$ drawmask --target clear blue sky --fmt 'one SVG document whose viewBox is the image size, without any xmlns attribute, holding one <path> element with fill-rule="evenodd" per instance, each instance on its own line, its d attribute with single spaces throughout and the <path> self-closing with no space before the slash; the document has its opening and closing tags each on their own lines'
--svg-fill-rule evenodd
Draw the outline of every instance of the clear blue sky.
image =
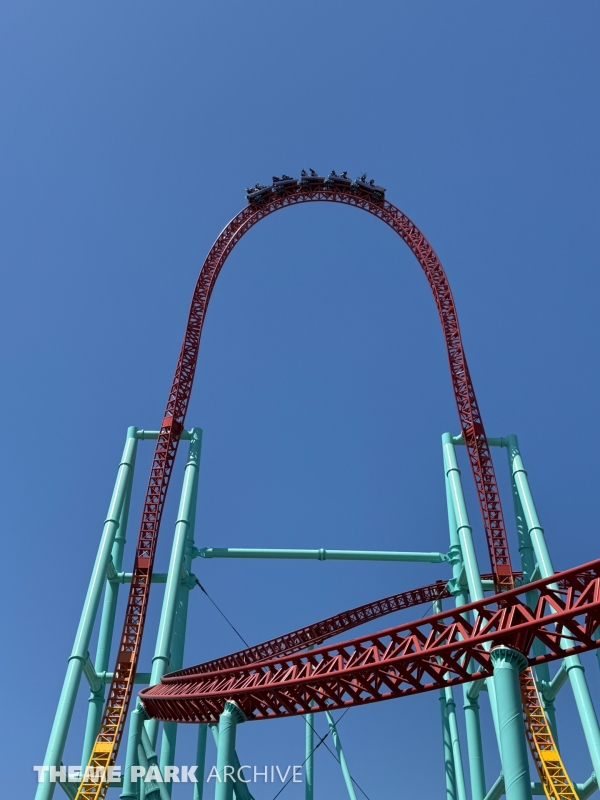
<svg viewBox="0 0 600 800">
<path fill-rule="evenodd" d="M 426 233 L 446 268 L 457 303 L 469 363 L 489 435 L 518 434 L 555 563 L 562 568 L 598 557 L 598 276 L 599 6 L 593 2 L 254 2 L 6 0 L 0 9 L 2 326 L 3 462 L 3 796 L 32 797 L 35 777 L 31 767 L 41 761 L 128 424 L 155 429 L 161 419 L 196 274 L 215 236 L 244 203 L 245 186 L 304 168 L 367 171 Z M 447 540 L 440 435 L 458 428 L 439 323 L 425 279 L 408 250 L 380 222 L 347 209 L 315 206 L 284 211 L 255 227 L 231 257 L 212 297 L 188 422 L 205 430 L 196 544 L 204 545 L 446 550 Z M 380 596 L 446 576 L 442 566 L 211 562 L 194 565 L 199 577 L 248 640 L 257 641 Z M 339 727 L 352 772 L 370 799 L 443 796 L 438 700 L 435 693 L 349 712 Z M 293 720 L 240 727 L 239 750 L 246 763 L 301 763 L 304 748 L 302 723 Z M 187 664 L 237 649 L 238 641 L 198 591 L 192 593 Z M 564 755 L 576 781 L 590 773 L 568 687 L 558 701 Z M 317 756 L 317 797 L 344 797 L 344 786 L 334 761 L 321 747 Z M 142 446 L 130 539 L 134 538 L 151 445 Z M 87 701 L 84 689 L 65 761 L 79 764 L 81 723 Z M 165 570 L 177 492 L 174 484 L 156 568 Z M 487 715 L 488 784 L 497 776 L 498 764 Z M 585 659 L 598 709 L 600 684 L 595 656 Z M 148 626 L 143 668 L 148 668 L 160 586 Z M 471 507 L 482 567 L 487 563 L 478 509 Z M 189 763 L 192 735 L 184 731 L 179 763 Z M 302 788 L 291 786 L 281 799 L 300 800 Z M 274 790 L 257 789 L 257 800 L 271 800 Z"/>
</svg>

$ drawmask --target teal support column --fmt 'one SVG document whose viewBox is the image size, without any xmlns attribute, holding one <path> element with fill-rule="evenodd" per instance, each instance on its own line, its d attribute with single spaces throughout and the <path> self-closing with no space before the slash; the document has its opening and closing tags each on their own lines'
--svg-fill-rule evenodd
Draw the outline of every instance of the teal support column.
<svg viewBox="0 0 600 800">
<path fill-rule="evenodd" d="M 336 750 L 344 779 L 350 800 L 357 800 L 351 776 L 349 770 L 335 722 L 330 712 L 326 712 L 327 719 L 332 737 Z"/>
<path fill-rule="evenodd" d="M 314 800 L 314 714 L 305 714 L 305 779 L 304 783 L 305 787 L 305 800 Z"/>
<path fill-rule="evenodd" d="M 442 439 L 446 474 L 453 506 L 457 533 L 459 538 L 467 581 L 472 602 L 484 598 L 479 569 L 473 541 L 472 532 L 460 479 L 460 475 L 451 433 L 444 433 Z"/>
<path fill-rule="evenodd" d="M 445 690 L 441 689 L 439 693 L 441 715 L 442 727 L 442 738 L 443 748 L 444 768 L 446 787 L 446 800 L 456 800 L 456 787 L 454 775 L 454 762 L 452 748 L 452 743 L 447 711 Z"/>
<path fill-rule="evenodd" d="M 232 765 L 233 765 L 236 778 L 236 782 L 234 785 L 234 793 L 237 800 L 254 800 L 248 788 L 249 781 L 246 782 L 245 774 L 241 767 L 237 753 L 234 749 Z M 219 742 L 219 726 L 215 724 L 209 724 L 214 741 L 218 752 Z M 242 780 L 240 781 L 237 780 L 238 776 L 241 776 Z"/>
<path fill-rule="evenodd" d="M 314 714 L 305 714 L 305 778 L 304 782 L 305 790 L 305 800 L 314 800 Z M 310 645 L 307 649 L 310 650 L 314 649 L 314 645 Z"/>
<path fill-rule="evenodd" d="M 472 600 L 480 599 L 483 595 L 480 573 L 472 539 L 472 531 L 466 507 L 456 455 L 451 435 L 445 433 L 442 438 L 450 544 L 449 557 L 452 563 L 455 600 L 457 606 L 467 604 L 469 597 L 460 583 L 464 571 Z M 484 764 L 480 720 L 480 710 L 477 698 L 469 695 L 469 684 L 462 686 L 472 800 L 483 800 L 486 793 Z M 491 685 L 490 701 L 494 720 L 498 734 L 494 687 Z M 463 552 L 469 553 L 469 569 L 464 569 Z M 488 683 L 493 685 L 493 678 Z M 459 787 L 457 780 L 457 792 Z"/>
<path fill-rule="evenodd" d="M 519 449 L 517 437 L 513 433 L 506 438 L 511 474 L 516 487 L 533 548 L 538 564 L 541 576 L 545 578 L 552 576 L 555 572 L 546 543 L 545 535 L 538 516 Z M 578 655 L 572 655 L 565 658 L 565 663 L 593 766 L 596 775 L 600 775 L 600 729 L 584 673 L 584 668 Z"/>
<path fill-rule="evenodd" d="M 491 654 L 497 698 L 500 735 L 502 769 L 504 780 L 506 800 L 531 800 L 531 783 L 529 771 L 528 752 L 523 723 L 523 712 L 520 692 L 519 675 L 528 665 L 527 658 L 517 651 L 504 646 L 492 648 Z"/>
<path fill-rule="evenodd" d="M 468 696 L 468 685 L 463 685 L 463 704 L 468 750 L 472 800 L 484 800 L 486 793 L 485 773 L 480 720 L 480 707 L 477 699 Z"/>
<path fill-rule="evenodd" d="M 192 524 L 192 512 L 194 508 L 194 498 L 197 491 L 202 432 L 198 427 L 189 431 L 192 435 L 187 462 L 185 467 L 182 492 L 173 543 L 154 656 L 152 660 L 151 685 L 159 683 L 164 674 L 169 670 L 172 640 L 183 569 L 188 533 Z M 155 748 L 158 730 L 158 721 L 152 718 L 145 726 L 153 747 Z"/>
<path fill-rule="evenodd" d="M 137 446 L 136 428 L 132 427 L 128 429 L 126 442 L 107 516 L 105 521 L 101 538 L 72 651 L 69 659 L 65 678 L 43 764 L 49 766 L 60 766 L 84 666 L 87 659 L 91 636 L 106 578 L 106 574 L 134 465 Z M 49 771 L 45 771 L 43 780 L 38 786 L 35 796 L 36 800 L 50 800 L 53 796 L 56 783 L 49 780 Z"/>
<path fill-rule="evenodd" d="M 203 800 L 204 779 L 206 755 L 207 725 L 201 723 L 198 727 L 197 745 L 196 750 L 197 782 L 194 786 L 194 791 L 193 800 Z"/>
<path fill-rule="evenodd" d="M 133 781 L 131 773 L 131 768 L 138 765 L 138 748 L 140 744 L 142 729 L 144 721 L 148 719 L 148 715 L 139 702 L 130 716 L 125 765 L 123 776 L 123 788 L 120 797 L 123 800 L 134 800 L 138 797 L 138 793 L 137 789 L 138 781 Z"/>
<path fill-rule="evenodd" d="M 511 484 L 521 564 L 523 575 L 523 583 L 529 583 L 533 578 L 535 567 L 535 559 L 534 550 L 522 505 L 512 469 L 511 457 L 510 436 L 503 441 L 507 449 L 511 479 Z M 549 698 L 540 690 L 540 696 L 556 746 L 559 747 L 555 708 L 553 700 Z M 550 673 L 548 664 L 544 663 L 534 667 L 535 679 L 543 685 L 550 683 Z M 536 638 L 532 647 L 534 655 L 541 655 L 547 651 L 544 645 Z M 526 595 L 529 607 L 534 608 L 537 601 L 536 593 L 531 592 Z"/>
<path fill-rule="evenodd" d="M 446 687 L 444 690 L 453 757 L 456 792 L 457 800 L 467 800 L 467 796 L 462 761 L 456 714 L 456 707 L 453 695 L 452 687 Z"/>
<path fill-rule="evenodd" d="M 215 795 L 215 800 L 232 800 L 237 777 L 235 773 L 235 745 L 237 724 L 245 722 L 245 716 L 237 704 L 232 701 L 226 701 L 223 713 L 220 715 L 218 733 L 217 776 Z"/>
<path fill-rule="evenodd" d="M 110 653 L 113 635 L 120 583 L 108 580 L 106 584 L 94 667 L 97 674 L 103 674 L 109 670 Z M 104 682 L 100 689 L 91 692 L 89 700 L 88 714 L 85 732 L 81 764 L 87 764 L 100 726 L 104 704 L 105 694 Z M 111 555 L 111 561 L 114 569 L 118 574 L 122 569 L 123 554 L 125 544 L 130 506 L 135 460 L 135 454 L 128 480 L 125 498 Z"/>
<path fill-rule="evenodd" d="M 184 579 L 179 586 L 169 665 L 169 671 L 175 671 L 182 668 L 183 664 L 190 590 L 196 585 L 191 576 L 191 568 L 194 549 L 194 540 L 199 474 L 199 467 L 195 472 L 191 489 L 192 494 L 184 553 L 183 570 Z M 168 722 L 163 725 L 160 760 L 161 769 L 168 765 L 174 765 L 178 725 Z M 190 431 L 192 446 L 197 441 L 199 461 L 201 450 L 201 429 L 194 428 Z M 171 784 L 168 791 L 171 793 Z"/>
</svg>

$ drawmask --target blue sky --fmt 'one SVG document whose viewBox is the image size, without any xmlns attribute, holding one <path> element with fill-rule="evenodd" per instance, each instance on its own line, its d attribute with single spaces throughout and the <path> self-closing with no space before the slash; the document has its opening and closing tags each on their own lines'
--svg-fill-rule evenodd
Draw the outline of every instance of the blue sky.
<svg viewBox="0 0 600 800">
<path fill-rule="evenodd" d="M 178 354 L 191 292 L 202 260 L 219 231 L 244 204 L 244 187 L 305 168 L 369 173 L 428 236 L 445 267 L 457 302 L 467 357 L 489 435 L 517 432 L 555 563 L 564 568 L 598 557 L 596 417 L 598 405 L 598 65 L 600 12 L 596 3 L 290 2 L 42 2 L 6 0 L 0 11 L 0 134 L 4 459 L 3 679 L 5 727 L 3 791 L 10 797 L 32 796 L 53 714 L 128 424 L 157 428 Z M 458 429 L 440 327 L 426 281 L 408 250 L 382 224 L 348 209 L 316 206 L 285 211 L 258 225 L 235 250 L 217 284 L 207 318 L 188 424 L 204 428 L 197 546 L 255 546 L 445 550 L 447 541 L 440 435 Z M 443 566 L 209 561 L 193 568 L 246 639 L 257 641 L 378 597 L 445 577 Z M 339 727 L 352 772 L 371 800 L 390 795 L 442 797 L 443 781 L 437 695 L 430 694 L 349 712 Z M 304 747 L 302 725 L 294 720 L 240 727 L 239 750 L 248 763 L 300 763 Z M 198 591 L 192 595 L 186 664 L 235 650 L 239 642 Z M 568 687 L 558 701 L 564 756 L 575 780 L 586 780 L 590 771 Z M 317 753 L 317 797 L 343 796 L 343 782 L 331 756 Z M 133 540 L 151 451 L 141 447 L 129 540 Z M 174 480 L 156 565 L 165 570 L 178 490 Z M 81 726 L 87 700 L 83 688 L 66 760 L 79 764 Z M 472 502 L 471 511 L 482 568 L 488 563 L 480 519 Z M 489 786 L 499 767 L 486 714 Z M 598 667 L 594 656 L 583 659 L 600 710 Z M 156 628 L 159 586 L 147 628 L 147 662 Z M 191 757 L 192 731 L 181 733 L 181 764 Z M 280 797 L 301 798 L 301 790 L 291 785 Z M 260 789 L 256 800 L 270 800 L 275 791 Z M 505 490 L 505 462 L 496 459 Z"/>
</svg>

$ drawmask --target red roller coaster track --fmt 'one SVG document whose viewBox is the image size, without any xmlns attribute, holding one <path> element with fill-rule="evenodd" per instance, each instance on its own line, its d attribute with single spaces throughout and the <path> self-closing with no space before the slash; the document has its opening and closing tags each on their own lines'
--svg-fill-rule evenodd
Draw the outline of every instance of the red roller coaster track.
<svg viewBox="0 0 600 800">
<path fill-rule="evenodd" d="M 404 213 L 384 199 L 378 199 L 366 188 L 322 184 L 309 186 L 294 184 L 269 193 L 264 202 L 248 205 L 226 226 L 212 247 L 202 267 L 193 295 L 183 343 L 157 441 L 145 498 L 125 619 L 112 680 L 99 732 L 90 761 L 94 766 L 105 766 L 115 762 L 131 697 L 142 637 L 150 588 L 150 580 L 163 508 L 191 393 L 205 315 L 216 280 L 229 254 L 246 232 L 267 215 L 289 206 L 313 201 L 339 203 L 367 211 L 389 225 L 410 248 L 421 266 L 430 285 L 442 324 L 454 393 L 463 437 L 469 457 L 483 519 L 494 580 L 498 592 L 507 591 L 512 599 L 513 575 L 499 493 L 490 451 L 463 349 L 456 310 L 449 285 L 441 263 L 426 238 Z M 77 797 L 99 797 L 105 795 L 105 787 L 82 785 Z M 478 650 L 480 634 L 470 632 L 483 674 L 487 668 L 486 657 Z M 321 659 L 321 664 L 329 663 L 328 651 L 315 651 L 311 659 Z M 455 673 L 462 680 L 459 661 L 443 668 Z M 367 649 L 380 658 L 379 646 L 374 639 Z M 415 628 L 411 641 L 427 636 L 423 630 Z M 330 663 L 337 663 L 346 656 L 339 652 Z M 417 691 L 421 683 L 413 678 L 411 691 Z M 481 606 L 481 614 L 486 618 L 488 606 Z M 356 646 L 362 654 L 365 646 L 357 641 Z M 290 669 L 297 672 L 299 662 L 294 662 Z M 430 667 L 439 680 L 441 672 Z M 144 702 L 149 703 L 150 695 L 144 693 Z M 281 699 L 281 709 L 290 703 Z M 360 693 L 358 689 L 343 689 L 349 692 Z M 440 626 L 435 616 L 435 631 Z"/>
<path fill-rule="evenodd" d="M 507 645 L 527 655 L 535 637 L 547 647 L 546 654 L 528 658 L 531 666 L 595 648 L 600 644 L 594 637 L 600 618 L 600 559 L 546 579 L 463 606 L 377 633 L 313 650 L 228 668 L 219 663 L 211 662 L 164 677 L 161 683 L 139 693 L 148 714 L 161 720 L 185 723 L 204 723 L 217 722 L 227 700 L 235 700 L 249 720 L 274 718 L 357 706 L 484 678 L 492 674 L 489 645 Z M 535 607 L 529 608 L 526 596 L 530 591 L 539 593 Z M 469 621 L 469 611 L 473 612 L 474 624 Z"/>
</svg>

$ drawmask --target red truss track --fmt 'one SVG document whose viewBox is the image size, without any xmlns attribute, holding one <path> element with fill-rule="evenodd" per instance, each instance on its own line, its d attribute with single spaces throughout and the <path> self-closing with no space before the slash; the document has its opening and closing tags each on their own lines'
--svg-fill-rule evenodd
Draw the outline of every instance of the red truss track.
<svg viewBox="0 0 600 800">
<path fill-rule="evenodd" d="M 513 586 L 512 571 L 499 494 L 491 456 L 463 349 L 456 310 L 448 281 L 441 263 L 426 238 L 404 213 L 387 201 L 374 199 L 369 191 L 338 186 L 309 188 L 297 185 L 271 195 L 265 203 L 247 205 L 224 229 L 212 247 L 203 265 L 194 291 L 183 342 L 156 445 L 142 515 L 132 578 L 121 639 L 100 729 L 91 759 L 95 764 L 114 763 L 122 736 L 139 656 L 150 589 L 150 580 L 162 515 L 175 457 L 191 394 L 205 314 L 218 275 L 232 249 L 255 224 L 268 215 L 286 207 L 307 202 L 334 202 L 361 209 L 381 219 L 405 241 L 419 262 L 430 285 L 442 324 L 461 429 L 469 457 L 483 519 L 494 578 L 498 590 L 509 589 Z"/>
<path fill-rule="evenodd" d="M 360 606 L 251 647 L 211 661 L 170 673 L 170 678 L 224 670 L 248 665 L 283 655 L 287 655 L 316 645 L 336 635 L 392 613 L 412 607 L 451 597 L 447 581 L 438 581 L 425 586 L 395 594 Z M 480 576 L 485 580 L 493 579 L 492 574 Z M 514 579 L 520 579 L 523 573 L 513 573 Z"/>
<path fill-rule="evenodd" d="M 502 644 L 528 654 L 535 637 L 547 647 L 545 655 L 529 657 L 530 666 L 599 647 L 600 642 L 593 636 L 600 622 L 600 560 L 489 598 L 368 636 L 297 654 L 258 662 L 248 666 L 204 671 L 211 663 L 162 678 L 162 683 L 144 690 L 139 695 L 148 714 L 162 720 L 183 723 L 209 723 L 218 721 L 226 700 L 235 700 L 249 720 L 285 717 L 313 712 L 346 708 L 418 693 L 488 677 L 492 674 L 489 646 Z M 536 592 L 538 598 L 534 608 L 527 606 L 526 594 Z"/>
</svg>

